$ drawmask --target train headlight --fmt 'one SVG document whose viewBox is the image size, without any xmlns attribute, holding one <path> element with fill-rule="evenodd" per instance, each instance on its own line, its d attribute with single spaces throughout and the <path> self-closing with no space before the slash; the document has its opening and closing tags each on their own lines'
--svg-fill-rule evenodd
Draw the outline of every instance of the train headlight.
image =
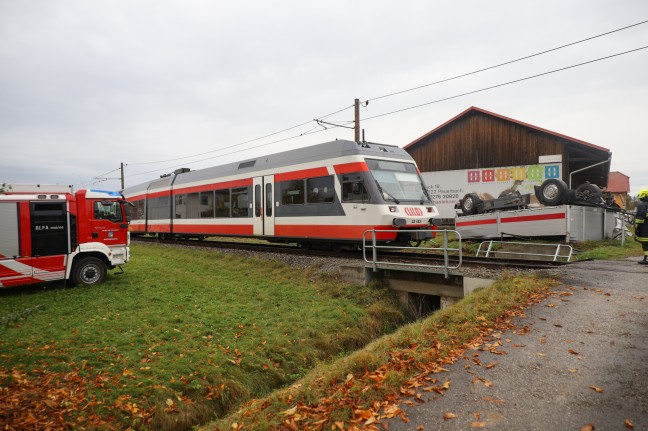
<svg viewBox="0 0 648 431">
<path fill-rule="evenodd" d="M 392 224 L 396 227 L 402 227 L 406 225 L 407 224 L 407 220 L 402 218 L 394 218 Z"/>
<path fill-rule="evenodd" d="M 397 212 L 397 207 L 395 206 L 389 206 L 388 208 L 391 213 L 393 213 Z"/>
</svg>

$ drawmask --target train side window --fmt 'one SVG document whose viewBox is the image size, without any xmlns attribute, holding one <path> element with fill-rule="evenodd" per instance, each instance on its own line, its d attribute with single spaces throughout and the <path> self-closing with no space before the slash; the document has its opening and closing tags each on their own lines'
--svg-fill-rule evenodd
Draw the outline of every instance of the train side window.
<svg viewBox="0 0 648 431">
<path fill-rule="evenodd" d="M 261 185 L 256 184 L 255 189 L 255 202 L 254 209 L 255 217 L 260 217 L 262 209 L 261 210 L 262 201 L 261 190 Z"/>
<path fill-rule="evenodd" d="M 265 202 L 266 208 L 266 217 L 271 217 L 272 215 L 273 199 L 272 194 L 272 184 L 267 183 L 269 184 L 266 184 L 266 204 Z"/>
<path fill-rule="evenodd" d="M 333 203 L 335 194 L 333 176 L 310 178 L 306 180 L 307 199 L 307 203 L 311 204 L 314 203 Z"/>
<path fill-rule="evenodd" d="M 230 217 L 230 192 L 229 188 L 224 190 L 215 190 L 215 209 L 216 217 Z"/>
<path fill-rule="evenodd" d="M 170 218 L 171 214 L 171 195 L 148 199 L 148 203 L 149 219 L 152 220 L 162 219 L 166 219 Z"/>
<path fill-rule="evenodd" d="M 214 218 L 214 191 L 209 191 L 207 192 L 200 192 L 200 214 L 201 218 Z"/>
<path fill-rule="evenodd" d="M 187 194 L 180 194 L 175 196 L 175 219 L 187 219 Z"/>
<path fill-rule="evenodd" d="M 132 221 L 139 220 L 143 220 L 145 217 L 145 199 L 135 201 L 131 202 L 134 206 L 127 205 L 126 207 L 128 215 L 130 215 Z"/>
<path fill-rule="evenodd" d="M 187 196 L 187 205 L 186 218 L 193 219 L 200 218 L 200 202 L 199 193 L 188 193 Z"/>
<path fill-rule="evenodd" d="M 281 201 L 282 205 L 299 205 L 304 204 L 304 180 L 290 180 L 282 183 L 281 196 Z"/>
<path fill-rule="evenodd" d="M 231 191 L 231 217 L 237 218 L 244 217 L 248 217 L 249 201 L 248 194 L 248 188 L 247 187 L 243 188 L 233 188 Z"/>
<path fill-rule="evenodd" d="M 369 195 L 366 190 L 364 183 L 360 175 L 351 175 L 347 176 L 345 175 L 342 179 L 342 202 L 365 202 L 369 201 Z"/>
</svg>

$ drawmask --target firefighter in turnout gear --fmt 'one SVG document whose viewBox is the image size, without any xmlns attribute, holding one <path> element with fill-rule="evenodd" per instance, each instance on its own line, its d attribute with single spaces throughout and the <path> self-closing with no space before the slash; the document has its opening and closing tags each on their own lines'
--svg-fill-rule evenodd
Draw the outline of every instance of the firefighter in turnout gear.
<svg viewBox="0 0 648 431">
<path fill-rule="evenodd" d="M 641 264 L 648 265 L 648 188 L 640 190 L 638 197 L 639 201 L 635 218 L 635 239 L 640 242 L 641 242 L 644 254 L 643 260 L 638 263 Z"/>
</svg>

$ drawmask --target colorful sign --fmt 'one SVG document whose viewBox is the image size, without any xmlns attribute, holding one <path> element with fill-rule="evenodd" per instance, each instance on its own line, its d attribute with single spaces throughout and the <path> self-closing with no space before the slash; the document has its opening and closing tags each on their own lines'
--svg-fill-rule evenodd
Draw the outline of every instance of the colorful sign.
<svg viewBox="0 0 648 431">
<path fill-rule="evenodd" d="M 454 207 L 467 193 L 477 193 L 483 199 L 494 199 L 504 194 L 516 191 L 522 194 L 532 193 L 532 203 L 534 199 L 534 185 L 539 185 L 545 180 L 551 178 L 562 178 L 562 171 L 560 163 L 520 166 L 429 172 L 420 173 L 428 189 L 428 191 L 442 218 L 454 218 L 456 213 Z"/>
</svg>

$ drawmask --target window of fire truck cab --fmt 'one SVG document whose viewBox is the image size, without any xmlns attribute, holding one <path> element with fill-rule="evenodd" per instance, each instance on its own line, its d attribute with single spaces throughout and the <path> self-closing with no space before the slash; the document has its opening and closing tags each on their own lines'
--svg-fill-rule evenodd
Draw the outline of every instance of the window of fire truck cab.
<svg viewBox="0 0 648 431">
<path fill-rule="evenodd" d="M 94 218 L 98 220 L 102 219 L 107 220 L 117 223 L 123 221 L 122 214 L 122 208 L 120 203 L 118 202 L 103 200 L 105 201 L 98 201 L 94 202 Z"/>
<path fill-rule="evenodd" d="M 388 201 L 417 201 L 421 203 L 429 202 L 429 198 L 415 165 L 410 163 L 391 161 L 367 159 L 366 163 L 379 188 L 384 199 Z"/>
</svg>

